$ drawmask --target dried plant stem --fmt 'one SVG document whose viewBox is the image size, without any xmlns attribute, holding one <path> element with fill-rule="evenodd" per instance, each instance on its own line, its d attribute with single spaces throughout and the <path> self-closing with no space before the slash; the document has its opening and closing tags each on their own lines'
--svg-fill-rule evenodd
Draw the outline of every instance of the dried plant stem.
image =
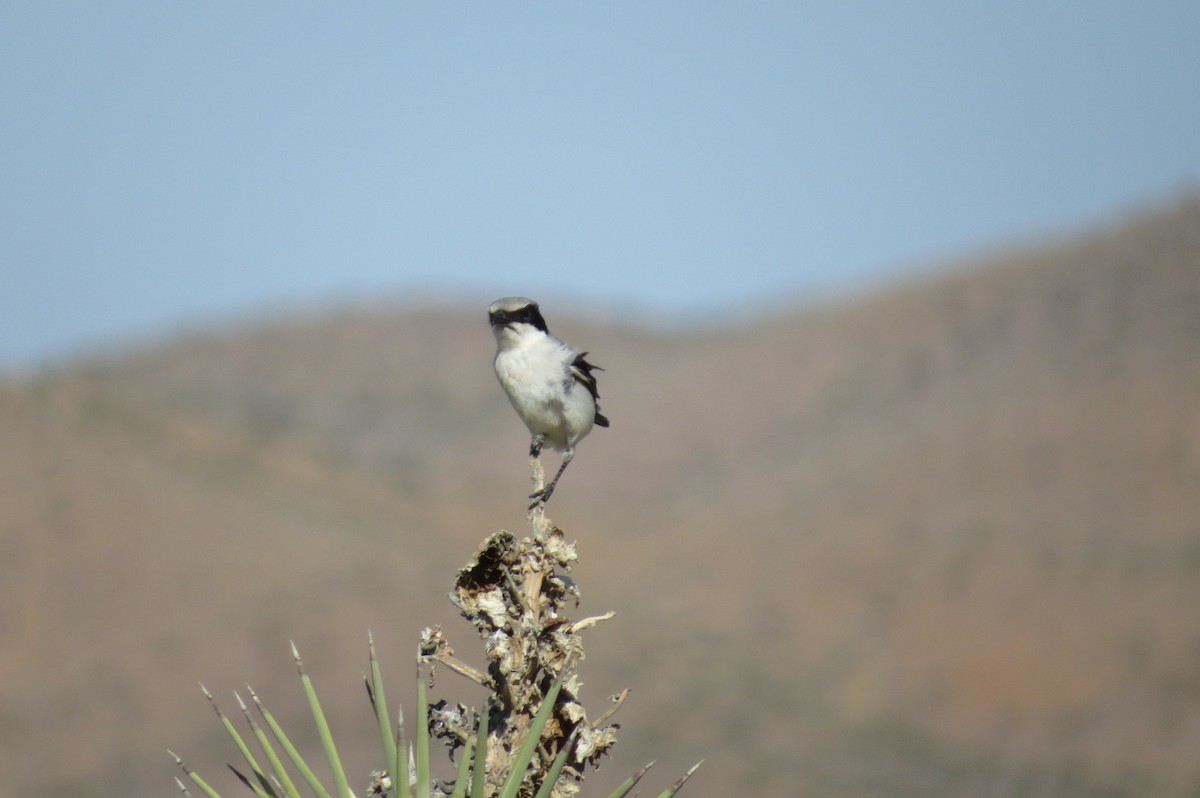
<svg viewBox="0 0 1200 798">
<path fill-rule="evenodd" d="M 523 745 L 534 753 L 518 794 L 530 798 L 549 776 L 557 758 L 562 774 L 549 795 L 559 798 L 575 795 L 586 764 L 593 764 L 617 742 L 615 728 L 606 724 L 625 694 L 595 723 L 590 723 L 578 696 L 580 684 L 575 671 L 584 654 L 580 632 L 614 615 L 610 612 L 573 622 L 566 614 L 567 603 L 579 604 L 579 592 L 568 574 L 576 559 L 575 547 L 546 516 L 545 505 L 540 503 L 529 511 L 530 535 L 520 540 L 505 530 L 487 537 L 472 560 L 458 572 L 450 599 L 483 637 L 487 668 L 486 673 L 458 661 L 439 627 L 424 630 L 421 649 L 423 659 L 442 663 L 471 680 L 494 689 L 495 696 L 488 706 L 488 733 L 486 775 L 489 796 L 505 781 Z M 431 730 L 453 746 L 464 745 L 475 733 L 478 712 L 461 707 L 434 707 L 431 711 Z M 535 715 L 559 681 L 562 685 L 538 741 L 527 739 Z M 544 471 L 539 457 L 530 459 L 534 491 L 544 485 Z"/>
</svg>

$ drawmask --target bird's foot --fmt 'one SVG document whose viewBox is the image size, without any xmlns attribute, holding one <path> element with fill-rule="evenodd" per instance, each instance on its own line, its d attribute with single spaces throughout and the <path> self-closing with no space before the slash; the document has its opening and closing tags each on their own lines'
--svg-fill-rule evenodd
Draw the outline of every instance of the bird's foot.
<svg viewBox="0 0 1200 798">
<path fill-rule="evenodd" d="M 548 486 L 531 494 L 529 498 L 534 499 L 527 509 L 531 511 L 539 505 L 543 505 L 548 502 L 556 485 L 552 483 Z"/>
<path fill-rule="evenodd" d="M 529 454 L 531 458 L 535 458 L 539 457 L 545 442 L 545 434 L 538 434 L 533 437 L 531 441 L 530 450 Z"/>
</svg>

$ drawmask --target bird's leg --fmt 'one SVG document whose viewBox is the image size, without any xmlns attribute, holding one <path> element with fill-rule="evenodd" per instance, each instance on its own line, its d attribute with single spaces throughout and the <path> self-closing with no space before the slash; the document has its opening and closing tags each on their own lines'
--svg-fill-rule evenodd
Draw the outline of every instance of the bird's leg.
<svg viewBox="0 0 1200 798">
<path fill-rule="evenodd" d="M 545 435 L 540 433 L 532 435 L 529 454 L 531 459 L 531 467 L 533 475 L 533 481 L 535 489 L 539 492 L 543 489 L 545 480 L 545 474 L 543 465 L 540 456 L 545 440 Z M 530 510 L 538 503 L 536 502 L 530 506 Z"/>
<path fill-rule="evenodd" d="M 545 434 L 539 434 L 532 436 L 529 455 L 531 458 L 535 458 L 539 457 L 545 441 Z"/>
<path fill-rule="evenodd" d="M 551 496 L 561 476 L 573 458 L 574 454 L 574 447 L 568 447 L 564 452 L 563 460 L 556 474 L 549 484 L 544 488 L 531 494 L 530 498 L 535 500 L 529 507 L 530 511 L 539 504 L 545 504 Z"/>
</svg>

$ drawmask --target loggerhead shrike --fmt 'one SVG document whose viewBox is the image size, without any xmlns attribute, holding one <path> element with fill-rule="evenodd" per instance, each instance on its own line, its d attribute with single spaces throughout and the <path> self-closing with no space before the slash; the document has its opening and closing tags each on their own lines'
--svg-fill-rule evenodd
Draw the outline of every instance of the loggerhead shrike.
<svg viewBox="0 0 1200 798">
<path fill-rule="evenodd" d="M 534 500 L 529 509 L 549 500 L 559 479 L 574 456 L 575 445 L 592 430 L 593 424 L 608 428 L 609 420 L 599 412 L 597 388 L 593 370 L 602 370 L 584 360 L 587 352 L 579 352 L 550 334 L 536 302 L 524 297 L 504 297 L 493 302 L 489 308 L 489 321 L 497 343 L 494 365 L 497 376 L 512 405 L 532 435 L 530 457 L 539 457 L 543 445 L 563 452 L 563 461 L 553 480 L 541 490 L 529 495 Z"/>
</svg>

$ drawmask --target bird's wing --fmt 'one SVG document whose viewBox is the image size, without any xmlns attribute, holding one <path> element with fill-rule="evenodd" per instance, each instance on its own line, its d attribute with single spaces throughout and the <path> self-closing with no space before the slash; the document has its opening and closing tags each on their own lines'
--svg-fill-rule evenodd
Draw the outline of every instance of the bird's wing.
<svg viewBox="0 0 1200 798">
<path fill-rule="evenodd" d="M 584 385 L 591 395 L 594 400 L 599 398 L 596 380 L 595 376 L 592 374 L 593 370 L 603 370 L 603 369 L 590 363 L 585 360 L 586 352 L 582 352 L 577 355 L 572 362 L 570 368 L 571 374 L 576 381 Z"/>
<path fill-rule="evenodd" d="M 586 388 L 596 404 L 595 423 L 600 426 L 609 427 L 609 419 L 599 412 L 599 398 L 596 379 L 592 372 L 603 369 L 586 361 L 585 357 L 587 353 L 583 352 L 577 355 L 572 362 L 570 368 L 571 376 Z"/>
</svg>

